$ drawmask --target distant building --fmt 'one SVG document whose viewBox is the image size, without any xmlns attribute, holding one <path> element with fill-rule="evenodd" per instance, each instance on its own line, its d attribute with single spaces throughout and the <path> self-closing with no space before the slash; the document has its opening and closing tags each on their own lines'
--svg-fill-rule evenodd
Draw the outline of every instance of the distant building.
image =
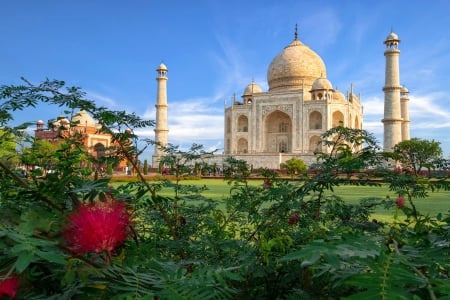
<svg viewBox="0 0 450 300">
<path fill-rule="evenodd" d="M 44 123 L 41 119 L 36 123 L 37 127 L 35 131 L 35 138 L 49 141 L 53 143 L 57 143 L 65 138 L 78 134 L 90 155 L 97 158 L 104 157 L 106 153 L 105 152 L 109 147 L 113 146 L 111 135 L 98 132 L 100 125 L 96 123 L 92 117 L 85 111 L 81 110 L 72 117 L 70 121 L 66 118 L 62 116 L 59 117 L 55 120 L 48 123 L 48 128 L 44 128 Z M 122 168 L 126 168 L 126 162 L 124 161 L 117 167 Z"/>
</svg>

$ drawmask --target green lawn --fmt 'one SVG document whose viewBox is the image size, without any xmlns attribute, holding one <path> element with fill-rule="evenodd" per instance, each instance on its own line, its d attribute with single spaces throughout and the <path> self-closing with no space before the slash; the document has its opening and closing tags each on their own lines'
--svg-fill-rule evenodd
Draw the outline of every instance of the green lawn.
<svg viewBox="0 0 450 300">
<path fill-rule="evenodd" d="M 384 198 L 388 196 L 394 199 L 398 196 L 389 190 L 385 184 L 379 187 L 367 186 L 340 186 L 335 188 L 334 193 L 349 203 L 358 203 L 360 199 L 368 197 L 380 197 Z M 440 191 L 436 192 L 430 193 L 428 198 L 420 199 L 416 199 L 414 202 L 419 212 L 425 214 L 435 215 L 440 212 L 443 213 L 449 213 L 450 209 L 450 191 Z M 223 179 L 203 179 L 201 180 L 185 180 L 180 183 L 184 185 L 206 185 L 209 189 L 201 194 L 205 197 L 220 201 L 228 197 L 230 191 L 230 187 Z M 392 219 L 395 209 L 387 210 L 382 208 L 378 208 L 372 218 L 379 220 L 385 220 Z M 169 196 L 173 196 L 173 191 L 168 190 L 164 190 L 159 193 Z M 258 185 L 262 184 L 262 181 L 254 180 L 249 183 L 253 185 Z"/>
</svg>

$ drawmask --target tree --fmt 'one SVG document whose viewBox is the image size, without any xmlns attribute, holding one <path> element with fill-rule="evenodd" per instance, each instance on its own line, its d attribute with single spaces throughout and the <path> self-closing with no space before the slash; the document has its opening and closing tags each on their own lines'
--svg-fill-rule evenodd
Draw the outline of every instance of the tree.
<svg viewBox="0 0 450 300">
<path fill-rule="evenodd" d="M 321 168 L 326 167 L 326 172 L 337 173 L 341 172 L 346 173 L 349 178 L 353 172 L 371 167 L 374 168 L 379 167 L 385 159 L 379 152 L 380 149 L 374 136 L 365 130 L 339 126 L 329 130 L 322 135 L 321 144 L 327 148 L 327 151 L 318 153 L 317 159 Z"/>
<path fill-rule="evenodd" d="M 10 165 L 14 165 L 18 160 L 16 149 L 16 144 L 14 134 L 8 131 L 1 129 L 0 130 L 0 160 Z"/>
<path fill-rule="evenodd" d="M 304 173 L 307 169 L 307 167 L 303 160 L 293 157 L 280 165 L 281 168 L 287 170 L 287 174 L 291 176 L 292 178 L 297 174 Z"/>
<path fill-rule="evenodd" d="M 443 153 L 439 142 L 432 140 L 428 140 L 417 138 L 413 138 L 409 140 L 403 141 L 394 146 L 393 158 L 402 164 L 403 169 L 412 171 L 417 177 L 422 169 L 426 168 L 429 172 L 435 168 L 441 160 Z"/>
<path fill-rule="evenodd" d="M 146 175 L 148 174 L 148 163 L 147 159 L 145 159 L 143 165 L 143 174 Z"/>
<path fill-rule="evenodd" d="M 22 161 L 25 165 L 39 167 L 43 172 L 43 176 L 48 170 L 52 169 L 52 166 L 56 163 L 56 159 L 55 155 L 59 148 L 59 144 L 54 144 L 46 140 L 35 140 L 30 148 L 26 148 L 22 156 Z"/>
</svg>

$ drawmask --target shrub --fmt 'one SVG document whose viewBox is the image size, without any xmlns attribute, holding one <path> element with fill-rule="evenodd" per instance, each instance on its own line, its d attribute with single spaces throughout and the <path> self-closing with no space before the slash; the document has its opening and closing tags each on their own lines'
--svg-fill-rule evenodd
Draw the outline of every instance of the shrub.
<svg viewBox="0 0 450 300">
<path fill-rule="evenodd" d="M 230 186 L 230 194 L 224 201 L 225 209 L 218 208 L 218 202 L 201 196 L 207 188 L 183 184 L 183 179 L 190 175 L 190 166 L 202 167 L 201 160 L 210 155 L 195 143 L 187 152 L 171 145 L 164 149 L 166 156 L 161 160 L 171 174 L 151 179 L 141 173 L 134 158 L 137 151 L 126 128 L 152 126 L 153 122 L 142 120 L 134 114 L 107 110 L 86 99 L 80 89 L 72 87 L 63 92 L 64 82 L 46 81 L 39 85 L 6 86 L 0 87 L 0 119 L 5 131 L 14 134 L 19 128 L 6 126 L 12 118 L 11 111 L 35 106 L 40 101 L 73 109 L 80 108 L 92 113 L 101 123 L 100 131 L 112 133 L 119 146 L 114 154 L 117 160 L 125 159 L 137 171 L 136 176 L 93 178 L 81 163 L 91 159 L 77 140 L 65 139 L 56 153 L 55 171 L 44 177 L 32 172 L 28 178 L 19 177 L 9 165 L 0 161 L 0 295 L 22 299 L 329 299 L 434 299 L 450 297 L 450 284 L 448 279 L 450 243 L 449 229 L 450 215 L 443 213 L 436 216 L 423 215 L 415 208 L 415 201 L 438 189 L 449 189 L 448 177 L 424 178 L 383 168 L 387 156 L 378 151 L 374 139 L 365 131 L 338 127 L 324 133 L 322 141 L 330 153 L 318 153 L 313 174 L 291 181 L 281 178 L 273 170 L 261 169 L 258 174 L 266 184 L 257 186 L 249 184 L 252 172 L 247 163 L 231 157 L 225 162 L 224 179 Z M 378 185 L 381 179 L 405 201 L 367 197 L 353 206 L 332 192 L 334 187 L 342 185 Z M 406 217 L 391 223 L 381 223 L 370 220 L 370 215 L 376 206 L 382 206 Z M 368 167 L 376 171 L 354 178 L 350 176 L 354 170 Z M 172 189 L 174 196 L 162 196 L 159 192 L 163 187 Z M 113 189 L 109 186 L 113 179 L 124 183 Z"/>
</svg>

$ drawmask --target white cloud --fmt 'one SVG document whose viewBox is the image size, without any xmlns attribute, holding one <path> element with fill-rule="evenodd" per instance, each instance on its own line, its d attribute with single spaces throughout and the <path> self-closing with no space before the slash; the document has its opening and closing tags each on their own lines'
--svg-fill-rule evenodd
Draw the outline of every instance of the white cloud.
<svg viewBox="0 0 450 300">
<path fill-rule="evenodd" d="M 448 96 L 438 92 L 439 93 L 435 93 L 424 95 L 410 95 L 409 108 L 410 114 L 412 118 L 425 119 L 429 119 L 433 123 L 441 124 L 443 123 L 450 122 L 450 111 L 448 108 L 438 104 L 443 99 L 448 99 Z"/>
<path fill-rule="evenodd" d="M 114 100 L 114 99 L 107 96 L 102 95 L 96 92 L 90 91 L 86 91 L 87 97 L 90 98 L 95 101 L 101 103 L 99 104 L 104 105 L 110 108 L 112 107 L 116 107 L 118 106 L 117 101 Z"/>
<path fill-rule="evenodd" d="M 374 134 L 378 134 L 383 133 L 383 123 L 382 125 L 381 121 L 372 121 L 366 122 L 366 120 L 363 124 L 363 128 L 369 132 Z"/>
<path fill-rule="evenodd" d="M 202 141 L 213 141 L 217 144 L 217 140 L 223 140 L 223 119 L 224 111 L 217 107 L 208 104 L 208 99 L 193 99 L 169 103 L 168 117 L 169 141 L 171 144 L 198 143 L 202 143 Z M 154 133 L 153 129 L 149 129 L 136 131 L 139 135 L 152 138 L 154 137 Z M 147 110 L 144 114 L 144 118 L 155 119 L 155 108 Z"/>
<path fill-rule="evenodd" d="M 366 99 L 368 100 L 363 99 L 362 102 L 363 107 L 364 111 L 364 116 L 378 116 L 382 116 L 384 112 L 384 99 L 381 98 L 377 96 L 373 97 L 370 97 Z M 380 118 L 381 121 L 381 117 Z"/>
</svg>

